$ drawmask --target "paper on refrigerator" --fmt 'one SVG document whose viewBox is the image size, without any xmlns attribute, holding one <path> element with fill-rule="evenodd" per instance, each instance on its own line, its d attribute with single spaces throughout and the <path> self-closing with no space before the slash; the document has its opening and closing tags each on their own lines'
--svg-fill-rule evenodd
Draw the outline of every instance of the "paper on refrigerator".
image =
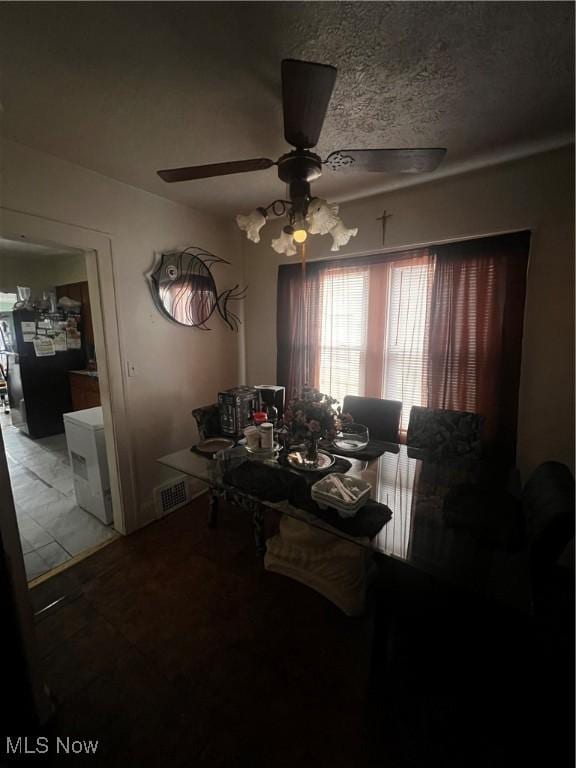
<svg viewBox="0 0 576 768">
<path fill-rule="evenodd" d="M 35 353 L 37 357 L 54 356 L 55 352 L 54 343 L 52 338 L 45 336 L 40 337 L 36 337 L 33 341 Z"/>
<path fill-rule="evenodd" d="M 81 334 L 77 329 L 73 328 L 68 328 L 66 332 L 67 345 L 67 349 L 81 349 Z"/>
<path fill-rule="evenodd" d="M 21 321 L 21 330 L 22 334 L 23 342 L 29 343 L 33 342 L 36 335 L 36 325 L 35 321 Z"/>
<path fill-rule="evenodd" d="M 54 347 L 56 352 L 66 352 L 68 348 L 67 345 L 67 336 L 65 331 L 59 331 L 54 337 Z"/>
</svg>

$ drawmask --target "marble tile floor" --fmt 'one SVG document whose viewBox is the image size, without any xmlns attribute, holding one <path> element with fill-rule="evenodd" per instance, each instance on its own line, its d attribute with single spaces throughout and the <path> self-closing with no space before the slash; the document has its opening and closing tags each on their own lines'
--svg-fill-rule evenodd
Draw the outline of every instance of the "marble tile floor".
<svg viewBox="0 0 576 768">
<path fill-rule="evenodd" d="M 1 425 L 28 581 L 50 571 L 85 550 L 118 536 L 111 526 L 105 526 L 97 518 L 80 508 L 76 502 L 72 472 L 69 462 L 65 434 L 34 440 L 21 433 L 3 414 Z"/>
</svg>

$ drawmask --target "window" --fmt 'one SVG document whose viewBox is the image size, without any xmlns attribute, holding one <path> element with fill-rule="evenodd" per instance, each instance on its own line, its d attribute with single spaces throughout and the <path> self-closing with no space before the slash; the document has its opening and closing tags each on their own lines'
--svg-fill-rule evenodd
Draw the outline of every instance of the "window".
<svg viewBox="0 0 576 768">
<path fill-rule="evenodd" d="M 412 405 L 424 405 L 426 396 L 425 377 L 426 364 L 425 355 L 426 322 L 433 272 L 432 261 L 419 258 L 411 264 L 407 261 L 389 263 L 381 294 L 370 293 L 370 279 L 377 280 L 370 269 L 332 269 L 322 275 L 320 287 L 320 347 L 318 388 L 342 402 L 346 395 L 376 396 L 404 402 L 401 429 L 406 430 Z M 369 347 L 369 323 L 370 303 L 380 303 L 387 308 L 384 314 L 384 326 L 374 330 L 383 346 L 382 366 L 376 391 L 366 392 L 367 351 Z"/>
<path fill-rule="evenodd" d="M 319 389 L 335 398 L 341 403 L 346 395 L 364 395 L 364 375 L 366 358 L 369 274 L 368 270 L 348 269 L 328 270 L 322 277 L 320 285 L 320 300 L 321 306 L 320 329 Z"/>
<path fill-rule="evenodd" d="M 433 268 L 430 264 L 412 266 L 408 265 L 391 266 L 389 284 L 387 336 L 385 340 L 383 398 L 401 401 L 403 405 L 400 429 L 407 430 L 410 411 L 413 405 L 426 405 L 426 326 Z"/>
<path fill-rule="evenodd" d="M 331 262 L 311 261 L 304 272 L 300 264 L 280 265 L 278 284 L 278 382 L 286 386 L 288 398 L 309 382 L 341 401 L 347 394 L 397 400 L 403 403 L 401 429 L 405 433 L 413 405 L 478 413 L 482 418 L 482 442 L 492 459 L 512 467 L 515 457 L 525 291 L 530 232 L 519 232 L 388 254 L 355 257 Z"/>
<path fill-rule="evenodd" d="M 17 300 L 17 295 L 14 293 L 0 292 L 0 312 L 8 311 L 12 311 L 13 307 Z"/>
</svg>

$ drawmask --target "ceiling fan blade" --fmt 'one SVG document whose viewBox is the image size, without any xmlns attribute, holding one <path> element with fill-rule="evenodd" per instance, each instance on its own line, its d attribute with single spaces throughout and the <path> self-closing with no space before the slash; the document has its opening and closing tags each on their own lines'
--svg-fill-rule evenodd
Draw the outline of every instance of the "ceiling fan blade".
<svg viewBox="0 0 576 768">
<path fill-rule="evenodd" d="M 298 149 L 311 149 L 317 144 L 324 121 L 336 78 L 337 69 L 332 66 L 290 59 L 284 59 L 281 64 L 285 140 Z"/>
<path fill-rule="evenodd" d="M 265 158 L 257 158 L 248 160 L 219 163 L 163 170 L 157 172 L 160 177 L 166 182 L 172 183 L 232 174 L 263 170 L 267 169 L 275 165 L 275 161 Z"/>
<path fill-rule="evenodd" d="M 446 148 L 429 148 L 427 149 L 379 149 L 341 150 L 332 152 L 324 162 L 327 166 L 336 171 L 380 172 L 395 173 L 416 173 L 432 171 L 436 169 L 446 154 Z"/>
</svg>

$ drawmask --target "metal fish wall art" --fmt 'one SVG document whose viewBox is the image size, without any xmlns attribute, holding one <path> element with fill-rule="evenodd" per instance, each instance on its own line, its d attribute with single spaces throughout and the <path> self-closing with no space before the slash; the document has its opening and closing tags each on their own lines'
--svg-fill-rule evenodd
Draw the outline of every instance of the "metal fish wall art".
<svg viewBox="0 0 576 768">
<path fill-rule="evenodd" d="M 240 319 L 230 308 L 230 303 L 246 298 L 246 288 L 240 288 L 238 284 L 231 288 L 218 293 L 211 268 L 215 264 L 228 264 L 231 263 L 200 248 L 191 246 L 183 250 L 163 252 L 148 278 L 154 299 L 160 311 L 170 319 L 182 325 L 208 330 L 207 322 L 216 312 L 232 330 L 238 330 Z"/>
</svg>

